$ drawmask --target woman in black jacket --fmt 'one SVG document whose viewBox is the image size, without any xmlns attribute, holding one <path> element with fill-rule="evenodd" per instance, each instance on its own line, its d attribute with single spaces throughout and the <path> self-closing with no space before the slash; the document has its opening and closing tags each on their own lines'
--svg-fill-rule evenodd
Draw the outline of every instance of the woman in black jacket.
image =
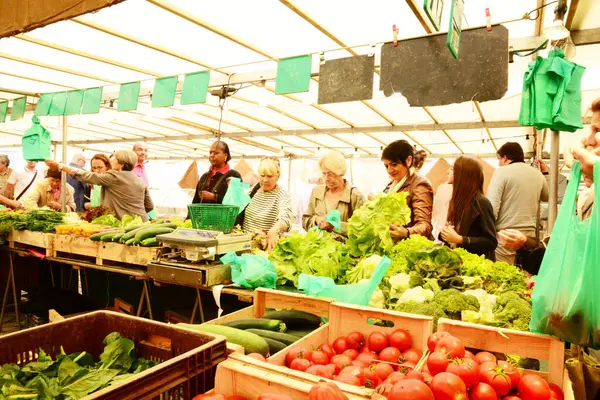
<svg viewBox="0 0 600 400">
<path fill-rule="evenodd" d="M 202 175 L 198 183 L 192 203 L 196 204 L 198 203 L 221 204 L 228 189 L 228 182 L 230 178 L 241 178 L 241 175 L 236 171 L 230 168 L 229 163 L 231 156 L 228 145 L 224 142 L 219 140 L 213 143 L 210 148 L 209 159 L 211 166 L 208 172 Z"/>
<path fill-rule="evenodd" d="M 481 255 L 490 260 L 495 261 L 495 251 L 497 243 L 494 214 L 491 203 L 483 194 L 483 169 L 477 160 L 469 157 L 460 157 L 455 161 L 453 169 L 454 177 L 452 197 L 449 204 L 447 226 L 443 228 L 440 235 L 443 241 L 463 248 L 471 253 Z"/>
</svg>

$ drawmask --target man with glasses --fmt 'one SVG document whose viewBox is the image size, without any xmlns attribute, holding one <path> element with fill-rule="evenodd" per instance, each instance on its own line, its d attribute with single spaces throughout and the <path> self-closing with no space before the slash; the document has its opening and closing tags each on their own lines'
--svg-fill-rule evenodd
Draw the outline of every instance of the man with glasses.
<svg viewBox="0 0 600 400">
<path fill-rule="evenodd" d="M 137 154 L 138 160 L 137 158 L 137 163 L 133 170 L 134 174 L 142 179 L 148 187 L 148 178 L 147 173 L 145 167 L 145 163 L 148 157 L 148 149 L 147 144 L 143 143 L 136 143 L 133 147 L 133 151 Z"/>
</svg>

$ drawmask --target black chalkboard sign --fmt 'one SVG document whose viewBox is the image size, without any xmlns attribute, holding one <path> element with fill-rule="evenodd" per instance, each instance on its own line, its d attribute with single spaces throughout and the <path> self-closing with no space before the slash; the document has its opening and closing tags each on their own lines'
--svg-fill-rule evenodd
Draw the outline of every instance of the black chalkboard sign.
<svg viewBox="0 0 600 400">
<path fill-rule="evenodd" d="M 411 106 L 436 106 L 475 100 L 483 102 L 502 98 L 508 89 L 508 29 L 500 25 L 493 27 L 492 32 L 482 28 L 463 31 L 461 37 L 460 59 L 454 59 L 446 47 L 446 34 L 436 35 L 400 41 L 396 48 L 390 43 L 383 44 L 381 52 L 381 73 L 380 88 L 388 97 L 395 93 L 401 93 Z"/>
<path fill-rule="evenodd" d="M 319 81 L 318 104 L 326 104 L 353 101 L 367 100 L 372 99 L 373 95 L 374 65 L 374 56 L 365 55 L 361 56 L 330 60 L 320 66 Z"/>
</svg>

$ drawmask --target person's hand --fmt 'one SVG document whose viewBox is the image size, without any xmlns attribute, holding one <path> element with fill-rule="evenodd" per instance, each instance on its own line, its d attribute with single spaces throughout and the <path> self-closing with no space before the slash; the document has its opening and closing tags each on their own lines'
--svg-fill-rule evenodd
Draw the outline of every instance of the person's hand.
<svg viewBox="0 0 600 400">
<path fill-rule="evenodd" d="M 593 181 L 593 170 L 595 161 L 599 159 L 600 153 L 600 148 L 595 149 L 591 151 L 586 150 L 581 148 L 573 149 L 573 154 L 574 158 L 578 160 L 581 164 L 581 169 L 583 173 Z"/>
<path fill-rule="evenodd" d="M 274 249 L 278 242 L 280 238 L 279 233 L 275 230 L 270 230 L 268 231 L 267 236 L 267 251 L 270 251 Z"/>
<path fill-rule="evenodd" d="M 334 227 L 327 221 L 325 217 L 318 217 L 316 221 L 317 226 L 321 229 L 327 231 L 333 231 Z"/>
<path fill-rule="evenodd" d="M 522 248 L 526 244 L 527 238 L 523 233 L 517 230 L 511 229 L 506 229 L 498 232 L 497 234 L 497 238 L 500 244 L 504 247 L 514 250 L 518 250 Z"/>
<path fill-rule="evenodd" d="M 534 167 L 539 169 L 542 173 L 548 173 L 549 171 L 548 165 L 542 160 L 540 159 L 536 159 L 534 162 Z"/>
<path fill-rule="evenodd" d="M 214 201 L 216 200 L 216 196 L 214 193 L 206 191 L 202 191 L 201 199 L 204 201 Z"/>
<path fill-rule="evenodd" d="M 390 235 L 392 239 L 395 243 L 408 237 L 409 234 L 408 229 L 402 226 L 394 225 L 390 225 Z"/>
<path fill-rule="evenodd" d="M 458 234 L 452 226 L 445 226 L 442 230 L 441 232 L 441 236 L 444 241 L 448 243 L 452 243 L 458 245 L 463 244 L 464 240 L 462 236 Z"/>
<path fill-rule="evenodd" d="M 51 208 L 58 211 L 59 210 L 61 209 L 61 205 L 57 202 L 55 201 L 51 201 L 46 205 Z"/>
<path fill-rule="evenodd" d="M 59 162 L 54 160 L 48 159 L 46 159 L 45 162 L 48 167 L 55 170 L 59 168 Z"/>
</svg>

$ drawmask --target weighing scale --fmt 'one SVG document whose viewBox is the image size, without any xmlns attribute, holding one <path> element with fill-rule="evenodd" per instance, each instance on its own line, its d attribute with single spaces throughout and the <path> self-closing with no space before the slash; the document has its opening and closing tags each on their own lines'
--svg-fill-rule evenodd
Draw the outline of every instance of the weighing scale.
<svg viewBox="0 0 600 400">
<path fill-rule="evenodd" d="M 248 251 L 251 247 L 251 235 L 243 233 L 231 233 L 227 234 L 217 231 L 191 229 L 187 228 L 178 228 L 170 234 L 157 235 L 155 238 L 165 246 L 185 253 L 185 257 L 188 261 L 197 262 L 204 260 L 214 260 L 216 255 L 223 255 L 232 252 Z"/>
</svg>

